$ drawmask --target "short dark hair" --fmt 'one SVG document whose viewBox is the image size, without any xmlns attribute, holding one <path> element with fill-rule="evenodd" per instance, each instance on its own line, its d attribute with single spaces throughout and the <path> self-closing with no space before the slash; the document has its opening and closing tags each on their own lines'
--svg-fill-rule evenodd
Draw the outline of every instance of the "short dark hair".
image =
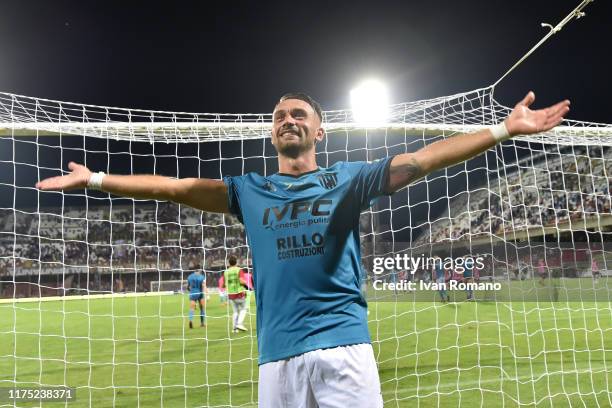
<svg viewBox="0 0 612 408">
<path fill-rule="evenodd" d="M 322 110 L 320 104 L 307 94 L 300 92 L 293 92 L 291 93 L 286 93 L 280 98 L 279 103 L 286 100 L 291 99 L 296 99 L 301 100 L 309 104 L 317 114 L 320 120 L 323 121 L 322 114 Z"/>
<path fill-rule="evenodd" d="M 231 255 L 228 260 L 230 266 L 235 266 L 237 264 L 237 260 L 236 256 L 232 255 Z"/>
</svg>

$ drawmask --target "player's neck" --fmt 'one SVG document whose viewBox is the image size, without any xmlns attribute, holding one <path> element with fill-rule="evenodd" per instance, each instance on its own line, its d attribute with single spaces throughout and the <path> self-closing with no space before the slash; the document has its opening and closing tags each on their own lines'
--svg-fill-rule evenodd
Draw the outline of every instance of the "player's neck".
<svg viewBox="0 0 612 408">
<path fill-rule="evenodd" d="M 315 157 L 314 150 L 308 154 L 301 155 L 296 158 L 289 157 L 281 155 L 278 156 L 279 168 L 279 173 L 292 175 L 295 176 L 315 170 L 318 168 Z"/>
</svg>

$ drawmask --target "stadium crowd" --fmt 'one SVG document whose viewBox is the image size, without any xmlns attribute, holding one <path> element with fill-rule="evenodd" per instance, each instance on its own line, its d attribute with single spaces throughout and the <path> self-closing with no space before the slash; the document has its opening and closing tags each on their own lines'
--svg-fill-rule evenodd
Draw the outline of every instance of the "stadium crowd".
<svg viewBox="0 0 612 408">
<path fill-rule="evenodd" d="M 506 169 L 496 177 L 490 177 L 478 186 L 462 193 L 452 200 L 446 212 L 431 223 L 430 227 L 418 238 L 417 243 L 449 241 L 470 237 L 494 235 L 500 236 L 507 232 L 536 227 L 556 226 L 576 221 L 587 221 L 603 214 L 611 215 L 610 190 L 612 186 L 612 152 L 609 147 L 574 147 L 572 151 L 557 154 L 546 152 L 521 160 L 513 170 Z"/>
<path fill-rule="evenodd" d="M 151 280 L 182 279 L 181 274 L 187 274 L 196 269 L 203 269 L 214 276 L 215 272 L 225 267 L 225 259 L 232 253 L 246 262 L 248 253 L 242 225 L 232 216 L 202 212 L 168 203 L 159 203 L 155 205 L 120 206 L 89 208 L 87 212 L 66 207 L 61 217 L 61 209 L 46 209 L 40 213 L 16 210 L 1 210 L 0 223 L 3 232 L 0 236 L 0 280 L 5 283 L 0 290 L 0 294 L 7 297 L 13 297 L 12 280 L 36 281 L 37 286 L 53 288 L 82 288 L 86 290 L 105 291 L 131 290 L 144 291 L 149 289 Z M 122 283 L 114 282 L 112 276 L 120 277 Z M 30 292 L 23 286 L 24 296 Z"/>
<path fill-rule="evenodd" d="M 230 254 L 236 255 L 244 267 L 249 265 L 249 252 L 243 227 L 235 216 L 202 212 L 170 203 L 111 205 L 90 207 L 86 210 L 69 207 L 26 211 L 0 208 L 0 296 L 9 297 L 42 294 L 57 294 L 60 287 L 65 293 L 70 289 L 107 292 L 149 290 L 151 281 L 182 279 L 194 270 L 203 269 L 210 278 L 210 287 L 215 287 L 218 276 Z M 612 167 L 612 153 L 608 147 L 575 147 L 570 151 L 542 152 L 518 162 L 515 166 L 487 179 L 484 183 L 451 199 L 446 211 L 430 223 L 412 246 L 496 235 L 528 228 L 554 226 L 575 221 L 585 221 L 611 214 L 610 196 Z M 375 227 L 368 215 L 361 219 L 361 230 L 368 238 Z M 553 265 L 561 255 L 548 258 Z M 373 254 L 371 249 L 362 253 L 365 258 Z"/>
</svg>

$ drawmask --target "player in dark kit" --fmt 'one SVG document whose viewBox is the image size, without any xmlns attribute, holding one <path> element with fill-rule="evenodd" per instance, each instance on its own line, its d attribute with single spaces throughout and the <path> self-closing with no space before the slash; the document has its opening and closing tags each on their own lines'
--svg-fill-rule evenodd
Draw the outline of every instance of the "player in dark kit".
<svg viewBox="0 0 612 408">
<path fill-rule="evenodd" d="M 473 257 L 467 256 L 464 258 L 464 262 L 463 269 L 464 267 L 463 278 L 463 283 L 470 284 L 474 283 L 474 262 Z M 473 289 L 469 288 L 466 289 L 467 301 L 473 301 L 474 299 Z"/>
<path fill-rule="evenodd" d="M 450 302 L 450 297 L 446 289 L 447 272 L 444 267 L 442 259 L 439 257 L 435 257 L 432 271 L 433 279 L 439 286 L 438 288 L 438 292 L 441 298 L 442 302 Z"/>
</svg>

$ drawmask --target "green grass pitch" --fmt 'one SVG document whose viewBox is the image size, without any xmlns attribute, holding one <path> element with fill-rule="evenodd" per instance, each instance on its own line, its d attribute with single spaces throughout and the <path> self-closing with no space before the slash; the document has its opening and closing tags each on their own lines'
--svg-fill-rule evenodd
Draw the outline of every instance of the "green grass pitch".
<svg viewBox="0 0 612 408">
<path fill-rule="evenodd" d="M 612 308 L 610 302 L 457 302 L 444 305 L 433 302 L 381 302 L 370 302 L 370 327 L 381 378 L 385 407 L 518 407 L 612 406 Z M 227 306 L 221 306 L 216 295 L 208 303 L 206 328 L 187 329 L 187 296 L 161 296 L 0 304 L 0 387 L 13 386 L 15 378 L 21 385 L 66 385 L 77 388 L 77 400 L 67 406 L 122 407 L 149 406 L 255 406 L 257 399 L 257 355 L 254 314 L 248 316 L 247 325 L 254 331 L 243 334 L 231 334 Z M 36 403 L 20 403 L 19 406 L 40 406 Z M 42 406 L 65 406 L 60 403 L 46 403 Z M 199 323 L 197 311 L 194 322 Z"/>
</svg>

